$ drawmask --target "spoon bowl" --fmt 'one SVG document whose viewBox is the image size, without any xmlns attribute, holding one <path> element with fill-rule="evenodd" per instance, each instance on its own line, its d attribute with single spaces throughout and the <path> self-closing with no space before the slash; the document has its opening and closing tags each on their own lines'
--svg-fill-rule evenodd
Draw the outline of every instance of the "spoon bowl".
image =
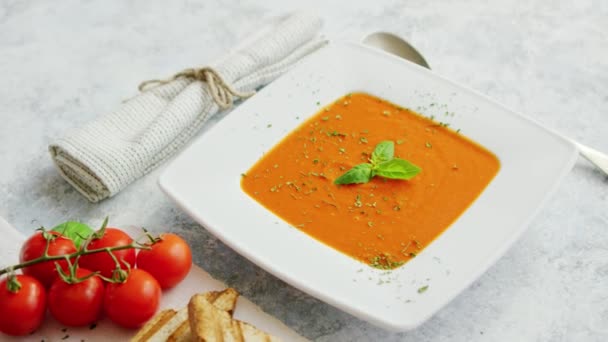
<svg viewBox="0 0 608 342">
<path fill-rule="evenodd" d="M 424 58 L 421 53 L 416 50 L 412 45 L 400 37 L 394 34 L 386 32 L 375 32 L 365 36 L 362 40 L 363 44 L 375 47 L 405 59 L 429 69 L 431 69 L 428 63 Z"/>
</svg>

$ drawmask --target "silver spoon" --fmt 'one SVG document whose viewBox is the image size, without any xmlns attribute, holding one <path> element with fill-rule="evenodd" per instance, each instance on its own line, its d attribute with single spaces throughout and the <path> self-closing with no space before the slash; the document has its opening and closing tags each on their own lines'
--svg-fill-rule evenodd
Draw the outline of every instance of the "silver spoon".
<svg viewBox="0 0 608 342">
<path fill-rule="evenodd" d="M 422 66 L 426 68 L 431 69 L 429 65 L 421 54 L 415 48 L 402 38 L 394 34 L 386 32 L 374 32 L 366 36 L 362 39 L 362 43 L 388 52 Z M 580 143 L 572 139 L 557 133 L 563 138 L 574 144 L 577 148 L 580 154 L 606 174 L 608 176 L 608 155 Z"/>
</svg>

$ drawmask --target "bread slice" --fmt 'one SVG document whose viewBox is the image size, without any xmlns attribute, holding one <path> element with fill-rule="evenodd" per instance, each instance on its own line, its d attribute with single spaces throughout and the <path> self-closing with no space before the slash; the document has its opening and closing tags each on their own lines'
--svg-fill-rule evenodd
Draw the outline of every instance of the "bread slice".
<svg viewBox="0 0 608 342">
<path fill-rule="evenodd" d="M 214 305 L 217 309 L 228 312 L 232 316 L 234 312 L 239 294 L 237 291 L 232 288 L 228 288 L 222 291 L 206 292 L 208 293 L 203 294 L 208 301 Z"/>
<path fill-rule="evenodd" d="M 193 337 L 192 341 L 203 342 L 243 342 L 247 341 L 256 342 L 265 342 L 280 341 L 276 338 L 271 336 L 244 322 L 234 320 L 229 312 L 220 309 L 210 302 L 205 294 L 198 294 L 192 297 L 188 305 L 188 314 L 191 332 Z"/>
<path fill-rule="evenodd" d="M 183 308 L 175 313 L 169 320 L 165 321 L 161 328 L 155 330 L 152 334 L 148 335 L 144 341 L 149 342 L 163 342 L 167 341 L 172 332 L 178 328 L 183 321 L 187 321 L 188 317 L 187 308 Z"/>
<path fill-rule="evenodd" d="M 161 311 L 142 327 L 136 335 L 131 340 L 131 342 L 163 342 L 167 341 L 174 342 L 187 342 L 192 341 L 192 336 L 188 316 L 188 308 L 185 307 L 178 311 L 170 309 Z M 239 295 L 237 291 L 231 288 L 220 291 L 213 291 L 202 294 L 208 302 L 212 303 L 217 309 L 225 312 L 232 316 Z"/>
<path fill-rule="evenodd" d="M 149 341 L 152 336 L 157 332 L 164 327 L 166 323 L 174 317 L 178 313 L 172 309 L 166 309 L 168 310 L 163 310 L 156 315 L 142 327 L 134 337 L 129 341 L 134 342 L 142 342 Z"/>
<path fill-rule="evenodd" d="M 180 325 L 176 330 L 172 332 L 170 336 L 168 337 L 167 342 L 188 342 L 192 341 L 192 336 L 190 328 L 189 321 L 187 316 L 186 314 L 186 319 L 183 320 Z M 187 306 L 186 308 L 185 307 L 187 313 Z"/>
<path fill-rule="evenodd" d="M 238 324 L 238 328 L 241 330 L 241 334 L 243 338 L 243 341 L 252 342 L 280 342 L 281 340 L 262 331 L 250 324 L 242 321 L 234 320 L 235 323 Z"/>
<path fill-rule="evenodd" d="M 229 288 L 222 291 L 213 291 L 202 294 L 208 302 L 212 304 L 219 310 L 226 312 L 231 316 L 233 314 L 239 294 L 236 290 Z M 167 339 L 168 342 L 188 342 L 193 340 L 187 313 L 178 327 L 170 335 Z"/>
</svg>

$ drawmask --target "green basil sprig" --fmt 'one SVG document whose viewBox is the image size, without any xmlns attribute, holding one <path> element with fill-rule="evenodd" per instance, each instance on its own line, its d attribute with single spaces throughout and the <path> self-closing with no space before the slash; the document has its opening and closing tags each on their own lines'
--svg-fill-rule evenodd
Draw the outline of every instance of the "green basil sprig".
<svg viewBox="0 0 608 342">
<path fill-rule="evenodd" d="M 391 141 L 381 141 L 375 148 L 373 152 L 369 163 L 363 163 L 355 166 L 339 177 L 333 182 L 336 184 L 355 184 L 366 183 L 376 176 L 393 179 L 409 180 L 421 172 L 421 168 L 404 159 L 394 158 L 394 143 Z"/>
</svg>

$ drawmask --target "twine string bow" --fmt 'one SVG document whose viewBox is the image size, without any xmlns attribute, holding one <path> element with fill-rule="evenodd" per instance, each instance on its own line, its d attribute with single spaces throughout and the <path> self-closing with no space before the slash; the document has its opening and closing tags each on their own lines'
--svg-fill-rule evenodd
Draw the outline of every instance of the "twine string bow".
<svg viewBox="0 0 608 342">
<path fill-rule="evenodd" d="M 204 67 L 202 68 L 190 68 L 182 71 L 167 79 L 158 79 L 148 80 L 141 83 L 138 88 L 141 92 L 169 83 L 180 78 L 185 78 L 206 83 L 212 97 L 219 107 L 224 110 L 229 108 L 233 105 L 234 97 L 243 98 L 247 98 L 255 94 L 255 91 L 247 92 L 241 92 L 235 89 L 223 79 L 217 71 L 209 67 Z"/>
</svg>

